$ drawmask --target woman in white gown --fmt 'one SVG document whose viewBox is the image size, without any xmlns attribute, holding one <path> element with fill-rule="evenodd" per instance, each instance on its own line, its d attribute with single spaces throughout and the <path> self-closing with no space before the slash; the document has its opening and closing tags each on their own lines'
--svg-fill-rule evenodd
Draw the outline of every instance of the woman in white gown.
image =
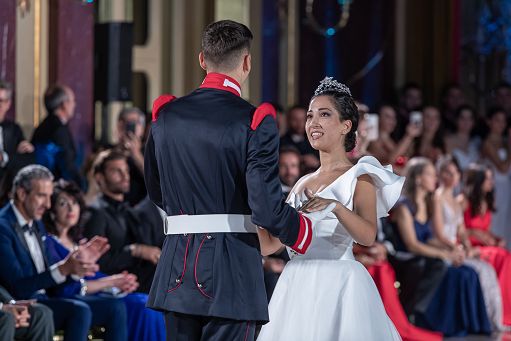
<svg viewBox="0 0 511 341">
<path fill-rule="evenodd" d="M 354 148 L 358 117 L 358 113 L 348 88 L 330 78 L 324 78 L 310 103 L 306 124 L 306 132 L 312 146 L 320 152 L 321 165 L 318 171 L 302 178 L 291 191 L 288 201 L 291 205 L 311 215 L 326 208 L 332 211 L 314 227 L 312 242 L 306 254 L 294 257 L 286 266 L 278 282 L 269 305 L 270 322 L 262 328 L 257 340 L 319 340 L 323 341 L 346 340 L 400 340 L 400 336 L 386 313 L 375 284 L 363 265 L 355 260 L 352 251 L 353 240 L 364 245 L 370 245 L 374 242 L 377 230 L 376 219 L 385 215 L 399 197 L 404 179 L 392 173 L 391 169 L 383 167 L 374 157 L 362 157 L 356 165 L 352 165 L 345 154 Z M 282 247 L 280 241 L 261 229 L 258 233 L 263 254 L 271 254 Z"/>
</svg>

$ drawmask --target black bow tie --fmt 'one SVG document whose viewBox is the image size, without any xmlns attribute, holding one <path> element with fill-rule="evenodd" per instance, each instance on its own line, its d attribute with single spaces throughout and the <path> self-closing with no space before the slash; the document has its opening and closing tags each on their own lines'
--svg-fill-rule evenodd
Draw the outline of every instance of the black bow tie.
<svg viewBox="0 0 511 341">
<path fill-rule="evenodd" d="M 25 224 L 22 228 L 23 232 L 29 232 L 30 235 L 31 233 L 31 235 L 35 233 L 35 229 L 33 225 L 33 223 L 31 227 L 29 224 Z"/>
</svg>

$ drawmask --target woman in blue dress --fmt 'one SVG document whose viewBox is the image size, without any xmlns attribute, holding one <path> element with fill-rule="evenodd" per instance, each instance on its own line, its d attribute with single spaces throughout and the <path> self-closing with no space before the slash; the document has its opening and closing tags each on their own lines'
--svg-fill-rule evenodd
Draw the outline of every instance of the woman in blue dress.
<svg viewBox="0 0 511 341">
<path fill-rule="evenodd" d="M 77 297 L 87 301 L 87 296 L 92 295 L 111 297 L 117 297 L 124 300 L 127 309 L 128 321 L 128 339 L 133 341 L 140 340 L 165 340 L 165 329 L 163 316 L 159 312 L 146 308 L 147 295 L 133 292 L 139 287 L 135 275 L 125 272 L 109 276 L 98 272 L 95 276 L 82 279 L 79 281 L 69 280 L 60 286 L 53 294 L 62 297 Z M 65 258 L 70 251 L 80 242 L 82 236 L 80 224 L 81 217 L 84 210 L 84 202 L 82 192 L 74 183 L 62 181 L 56 183 L 51 200 L 51 209 L 47 211 L 43 219 L 49 235 L 45 241 L 48 252 L 50 263 L 55 263 Z"/>
<path fill-rule="evenodd" d="M 432 196 L 436 186 L 436 169 L 427 158 L 418 157 L 409 161 L 406 170 L 406 180 L 401 198 L 393 209 L 391 219 L 396 229 L 396 255 L 394 264 L 398 281 L 402 284 L 401 298 L 407 311 L 419 326 L 442 332 L 446 336 L 462 336 L 468 334 L 491 334 L 491 327 L 486 313 L 485 304 L 477 273 L 472 268 L 462 265 L 465 255 L 462 249 L 445 250 L 433 244 L 432 222 L 433 212 Z"/>
</svg>

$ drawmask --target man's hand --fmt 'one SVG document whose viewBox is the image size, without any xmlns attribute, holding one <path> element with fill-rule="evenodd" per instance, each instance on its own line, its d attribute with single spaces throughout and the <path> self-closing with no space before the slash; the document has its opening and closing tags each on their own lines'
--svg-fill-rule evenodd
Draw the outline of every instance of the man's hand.
<svg viewBox="0 0 511 341">
<path fill-rule="evenodd" d="M 99 259 L 104 254 L 109 250 L 110 246 L 107 238 L 99 236 L 94 236 L 91 240 L 87 241 L 86 239 L 81 240 L 77 250 L 76 258 L 80 260 L 84 263 L 88 263 L 95 264 Z"/>
<path fill-rule="evenodd" d="M 75 250 L 69 254 L 59 266 L 59 270 L 63 276 L 73 275 L 77 275 L 78 277 L 93 276 L 95 275 L 95 272 L 99 270 L 99 266 L 94 263 L 85 262 L 80 258 L 78 257 L 79 253 L 79 250 Z"/>
<path fill-rule="evenodd" d="M 32 153 L 34 150 L 34 146 L 29 142 L 25 140 L 24 140 L 20 142 L 17 147 L 17 152 L 21 154 L 28 153 Z"/>
<path fill-rule="evenodd" d="M 15 324 L 16 328 L 28 327 L 29 325 L 30 315 L 26 306 L 15 304 L 4 304 L 2 308 L 2 310 L 9 313 L 13 315 L 15 319 Z"/>
<path fill-rule="evenodd" d="M 368 254 L 375 258 L 375 260 L 379 262 L 384 261 L 387 259 L 387 250 L 383 244 L 376 242 L 373 245 L 368 248 Z"/>
<path fill-rule="evenodd" d="M 148 245 L 140 244 L 134 244 L 134 248 L 133 249 L 132 254 L 134 257 L 141 258 L 153 263 L 153 264 L 157 264 L 161 254 L 161 249 L 157 247 Z"/>
</svg>

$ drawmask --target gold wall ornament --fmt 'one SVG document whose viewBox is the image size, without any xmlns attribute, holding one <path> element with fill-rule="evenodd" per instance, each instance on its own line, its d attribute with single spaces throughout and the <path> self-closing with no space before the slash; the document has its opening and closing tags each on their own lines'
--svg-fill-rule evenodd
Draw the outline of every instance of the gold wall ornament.
<svg viewBox="0 0 511 341">
<path fill-rule="evenodd" d="M 17 0 L 17 7 L 19 8 L 22 19 L 30 10 L 30 0 Z"/>
<path fill-rule="evenodd" d="M 306 11 L 307 23 L 318 33 L 325 36 L 329 37 L 334 35 L 340 30 L 346 26 L 349 20 L 350 16 L 350 7 L 354 0 L 336 0 L 341 8 L 341 11 L 339 21 L 333 26 L 324 26 L 319 23 L 316 19 L 313 12 L 314 0 L 307 0 L 306 7 Z"/>
</svg>

